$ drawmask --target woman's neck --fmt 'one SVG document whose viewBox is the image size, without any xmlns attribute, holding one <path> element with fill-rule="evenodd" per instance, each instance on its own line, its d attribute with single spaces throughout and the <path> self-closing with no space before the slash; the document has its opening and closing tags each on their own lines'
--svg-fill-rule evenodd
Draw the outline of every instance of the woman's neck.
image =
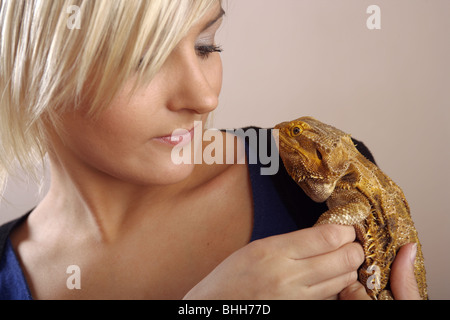
<svg viewBox="0 0 450 320">
<path fill-rule="evenodd" d="M 195 172 L 187 179 L 176 184 L 164 186 L 153 185 L 149 186 L 134 185 L 120 180 L 92 168 L 87 167 L 79 163 L 64 166 L 58 159 L 51 159 L 51 183 L 49 191 L 43 202 L 51 205 L 52 209 L 65 214 L 57 216 L 63 219 L 70 219 L 73 225 L 80 226 L 82 230 L 94 232 L 101 241 L 108 242 L 115 241 L 122 235 L 126 234 L 127 230 L 138 224 L 143 216 L 157 215 L 169 210 L 180 198 L 195 178 Z"/>
</svg>

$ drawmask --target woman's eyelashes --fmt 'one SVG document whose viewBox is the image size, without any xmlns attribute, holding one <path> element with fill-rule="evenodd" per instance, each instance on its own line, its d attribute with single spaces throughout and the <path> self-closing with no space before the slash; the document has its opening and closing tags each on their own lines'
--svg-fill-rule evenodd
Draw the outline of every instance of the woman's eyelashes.
<svg viewBox="0 0 450 320">
<path fill-rule="evenodd" d="M 203 59 L 208 59 L 211 53 L 220 53 L 224 51 L 220 45 L 198 45 L 194 47 L 197 55 L 198 56 Z M 138 64 L 137 68 L 139 69 L 142 65 L 144 58 L 141 58 Z"/>
<path fill-rule="evenodd" d="M 203 59 L 207 59 L 210 55 L 212 53 L 220 53 L 224 51 L 220 45 L 197 45 L 195 48 L 196 52 L 199 57 Z"/>
</svg>

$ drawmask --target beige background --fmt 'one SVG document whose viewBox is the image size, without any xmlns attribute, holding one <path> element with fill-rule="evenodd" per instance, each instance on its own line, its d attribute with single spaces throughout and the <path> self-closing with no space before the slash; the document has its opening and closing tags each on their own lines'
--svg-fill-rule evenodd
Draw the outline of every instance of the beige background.
<svg viewBox="0 0 450 320">
<path fill-rule="evenodd" d="M 309 115 L 330 123 L 350 133 L 356 138 L 362 140 L 370 147 L 380 167 L 402 187 L 409 201 L 424 250 L 431 299 L 450 299 L 449 255 L 450 235 L 450 218 L 448 206 L 450 173 L 449 130 L 450 112 L 450 0 L 444 0 L 258 0 L 227 0 L 227 18 L 217 41 L 224 47 L 224 86 L 219 109 L 215 113 L 215 126 L 221 128 L 233 128 L 250 125 L 270 127 L 279 122 Z M 37 202 L 35 186 L 15 181 L 9 184 L 5 197 L 12 205 L 0 204 L 0 222 L 22 214 Z M 365 23 L 369 16 L 365 11 L 372 3 L 381 7 L 381 30 L 368 30 Z"/>
</svg>

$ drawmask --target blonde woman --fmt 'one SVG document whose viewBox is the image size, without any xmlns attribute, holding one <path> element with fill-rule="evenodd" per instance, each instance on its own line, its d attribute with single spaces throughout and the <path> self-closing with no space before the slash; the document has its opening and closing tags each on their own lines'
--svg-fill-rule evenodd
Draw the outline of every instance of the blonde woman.
<svg viewBox="0 0 450 320">
<path fill-rule="evenodd" d="M 2 0 L 0 16 L 1 34 L 0 71 L 0 181 L 3 185 L 18 164 L 38 181 L 37 170 L 47 155 L 50 163 L 51 185 L 48 194 L 32 211 L 0 228 L 0 299 L 208 299 L 368 299 L 364 289 L 357 281 L 357 270 L 363 260 L 363 252 L 352 228 L 337 226 L 310 227 L 323 207 L 313 204 L 296 188 L 291 186 L 283 168 L 272 178 L 259 175 L 259 165 L 233 164 L 175 164 L 172 158 L 173 145 L 181 141 L 193 148 L 192 129 L 203 131 L 209 114 L 217 107 L 222 82 L 221 50 L 215 41 L 215 35 L 225 15 L 219 0 L 50 0 Z M 409 257 L 414 255 L 413 246 L 402 248 L 394 266 L 392 288 L 397 299 L 418 298 Z M 295 210 L 301 209 L 302 215 L 296 224 L 289 198 L 295 198 Z M 185 129 L 182 134 L 171 136 L 175 129 Z M 236 148 L 245 144 L 236 139 Z"/>
</svg>

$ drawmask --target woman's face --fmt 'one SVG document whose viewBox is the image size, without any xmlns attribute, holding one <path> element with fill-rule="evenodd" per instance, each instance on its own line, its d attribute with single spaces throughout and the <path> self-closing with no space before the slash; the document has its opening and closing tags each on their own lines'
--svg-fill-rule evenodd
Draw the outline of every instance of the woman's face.
<svg viewBox="0 0 450 320">
<path fill-rule="evenodd" d="M 209 113 L 217 107 L 222 83 L 222 64 L 219 52 L 211 52 L 215 47 L 215 35 L 222 21 L 223 9 L 218 5 L 201 19 L 200 23 L 193 27 L 188 34 L 177 46 L 156 76 L 148 86 L 138 90 L 131 100 L 127 99 L 127 95 L 132 85 L 132 79 L 127 83 L 107 110 L 95 121 L 84 116 L 82 110 L 64 115 L 63 122 L 66 134 L 63 138 L 65 144 L 63 152 L 67 161 L 76 161 L 104 174 L 132 183 L 145 185 L 152 184 L 162 185 L 175 183 L 187 178 L 194 168 L 193 164 L 175 165 L 171 159 L 171 153 L 174 146 L 161 137 L 169 136 L 177 129 L 191 130 L 194 126 L 194 121 L 201 121 L 205 123 Z M 58 157 L 61 150 L 55 149 Z"/>
</svg>

